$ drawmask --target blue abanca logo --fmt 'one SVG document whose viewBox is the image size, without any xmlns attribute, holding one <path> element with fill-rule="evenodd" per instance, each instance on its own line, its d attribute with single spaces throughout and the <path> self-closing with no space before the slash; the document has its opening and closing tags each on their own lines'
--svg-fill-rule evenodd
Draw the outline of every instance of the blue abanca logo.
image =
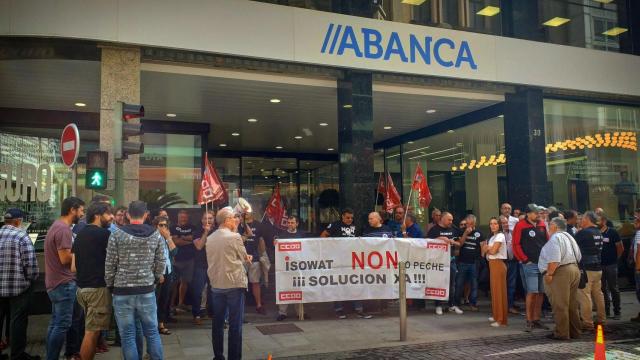
<svg viewBox="0 0 640 360">
<path fill-rule="evenodd" d="M 438 65 L 447 68 L 453 67 L 460 68 L 466 64 L 471 70 L 477 70 L 478 66 L 475 62 L 468 41 L 462 41 L 458 44 L 450 38 L 440 38 L 434 39 L 430 36 L 418 37 L 413 34 L 409 34 L 408 38 L 401 38 L 397 32 L 393 32 L 386 40 L 379 31 L 371 28 L 360 28 L 360 34 L 356 35 L 351 25 L 332 24 L 330 22 L 322 45 L 321 52 L 341 56 L 347 51 L 351 51 L 353 55 L 360 58 L 389 60 L 394 56 L 398 57 L 403 63 L 411 63 L 422 62 L 427 65 L 432 65 L 432 57 Z M 444 58 L 441 52 L 442 46 L 458 52 L 455 59 Z"/>
</svg>

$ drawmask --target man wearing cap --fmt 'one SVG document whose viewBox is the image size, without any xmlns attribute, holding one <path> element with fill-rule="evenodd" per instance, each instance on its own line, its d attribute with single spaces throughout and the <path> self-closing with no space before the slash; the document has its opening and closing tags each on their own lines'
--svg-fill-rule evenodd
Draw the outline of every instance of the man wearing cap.
<svg viewBox="0 0 640 360">
<path fill-rule="evenodd" d="M 38 278 L 39 270 L 33 245 L 27 233 L 20 228 L 24 215 L 20 209 L 14 208 L 7 210 L 4 215 L 4 225 L 0 229 L 0 314 L 5 309 L 10 309 L 10 336 L 11 359 L 40 359 L 40 356 L 31 356 L 25 352 L 27 341 L 28 310 L 32 292 L 32 282 Z M 4 359 L 8 356 L 0 354 L 0 358 Z"/>
<path fill-rule="evenodd" d="M 519 221 L 514 228 L 512 241 L 514 256 L 521 263 L 523 283 L 527 293 L 525 302 L 526 306 L 526 313 L 527 321 L 525 330 L 529 332 L 535 328 L 544 329 L 549 328 L 540 323 L 540 319 L 542 304 L 544 300 L 544 292 L 543 277 L 538 267 L 538 262 L 541 250 L 547 242 L 548 234 L 546 226 L 540 219 L 539 213 L 543 209 L 535 204 L 529 204 L 526 209 L 526 213 L 525 218 Z"/>
</svg>

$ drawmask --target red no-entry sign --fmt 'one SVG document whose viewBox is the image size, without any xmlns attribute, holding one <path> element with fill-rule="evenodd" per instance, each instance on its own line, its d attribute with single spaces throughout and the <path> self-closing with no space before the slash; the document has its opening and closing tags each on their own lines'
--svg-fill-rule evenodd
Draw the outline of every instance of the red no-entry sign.
<svg viewBox="0 0 640 360">
<path fill-rule="evenodd" d="M 72 167 L 75 163 L 79 154 L 80 144 L 79 132 L 77 126 L 72 123 L 65 126 L 63 130 L 61 138 L 60 147 L 61 155 L 63 163 L 68 167 Z"/>
</svg>

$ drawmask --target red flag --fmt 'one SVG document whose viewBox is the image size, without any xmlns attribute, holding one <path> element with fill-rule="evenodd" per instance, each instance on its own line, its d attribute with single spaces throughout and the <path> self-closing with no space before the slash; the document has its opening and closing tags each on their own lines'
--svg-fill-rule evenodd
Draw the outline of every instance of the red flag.
<svg viewBox="0 0 640 360">
<path fill-rule="evenodd" d="M 279 184 L 277 184 L 265 209 L 265 215 L 274 226 L 281 229 L 286 229 L 286 210 L 281 200 Z"/>
<path fill-rule="evenodd" d="M 387 173 L 386 191 L 385 202 L 385 209 L 388 213 L 392 213 L 395 208 L 402 205 L 400 196 L 397 190 L 394 185 L 393 181 L 389 173 Z"/>
<path fill-rule="evenodd" d="M 215 169 L 209 161 L 208 158 L 208 154 L 205 154 L 205 168 L 202 177 L 201 184 L 198 195 L 198 203 L 201 205 L 207 204 L 212 202 L 221 204 L 228 203 L 228 194 L 222 182 Z"/>
<path fill-rule="evenodd" d="M 420 207 L 424 208 L 428 208 L 432 198 L 430 191 L 428 186 L 426 177 L 419 164 L 418 163 L 416 170 L 413 180 L 412 185 L 412 190 L 418 191 L 418 198 Z"/>
</svg>

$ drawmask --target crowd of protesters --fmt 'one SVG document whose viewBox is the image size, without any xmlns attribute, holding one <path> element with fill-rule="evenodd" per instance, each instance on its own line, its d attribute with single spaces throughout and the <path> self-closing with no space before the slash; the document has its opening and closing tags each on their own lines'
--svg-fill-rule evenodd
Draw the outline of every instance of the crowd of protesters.
<svg viewBox="0 0 640 360">
<path fill-rule="evenodd" d="M 44 244 L 45 284 L 51 304 L 51 316 L 46 339 L 46 359 L 59 359 L 61 351 L 69 359 L 93 359 L 96 353 L 107 351 L 106 334 L 115 323 L 117 331 L 115 345 L 120 346 L 124 359 L 163 358 L 161 335 L 171 335 L 170 324 L 176 322 L 176 312 L 191 312 L 194 326 L 201 325 L 203 315 L 213 317 L 212 340 L 215 359 L 223 359 L 224 328 L 228 328 L 228 359 L 240 359 L 242 352 L 242 331 L 246 292 L 250 291 L 255 301 L 257 314 L 266 314 L 260 285 L 268 281 L 269 262 L 266 239 L 302 238 L 311 235 L 299 230 L 298 217 L 289 216 L 286 229 L 275 233 L 254 219 L 250 211 L 239 212 L 229 207 L 203 212 L 199 225 L 193 225 L 186 209 L 178 211 L 176 224 L 172 224 L 165 209 L 150 211 L 143 201 L 134 201 L 127 207 L 112 208 L 109 197 L 96 195 L 87 206 L 80 198 L 70 197 L 61 202 L 61 216 L 49 227 Z M 467 311 L 478 312 L 478 291 L 482 272 L 488 273 L 488 288 L 491 294 L 491 327 L 507 326 L 509 316 L 526 316 L 526 331 L 549 328 L 541 322 L 543 307 L 553 314 L 555 329 L 547 337 L 560 340 L 575 338 L 610 319 L 620 319 L 621 309 L 618 282 L 618 264 L 624 252 L 620 236 L 602 209 L 580 213 L 573 210 L 560 211 L 531 204 L 520 210 L 505 203 L 500 207 L 499 216 L 489 218 L 489 233 L 479 230 L 475 214 L 465 214 L 454 226 L 454 213 L 434 209 L 432 219 L 423 232 L 414 213 L 398 206 L 388 220 L 385 213 L 371 212 L 362 226 L 355 223 L 353 210 L 344 208 L 339 219 L 321 231 L 320 237 L 404 237 L 437 239 L 451 246 L 449 301 L 435 301 L 435 313 L 442 316 L 445 311 L 460 315 Z M 9 309 L 11 359 L 40 359 L 25 352 L 29 301 L 39 270 L 32 241 L 20 226 L 25 214 L 15 207 L 4 212 L 4 225 L 0 230 L 0 309 Z M 634 266 L 637 294 L 640 302 L 640 210 L 634 213 L 635 236 L 631 244 L 628 260 Z M 361 301 L 353 301 L 354 314 L 361 319 L 372 319 Z M 524 291 L 524 310 L 515 305 L 519 278 Z M 344 303 L 336 302 L 334 308 L 337 319 L 347 319 Z M 280 305 L 277 321 L 287 319 L 288 306 Z M 295 309 L 302 319 L 303 309 L 299 304 Z M 639 314 L 631 321 L 640 322 Z"/>
</svg>

